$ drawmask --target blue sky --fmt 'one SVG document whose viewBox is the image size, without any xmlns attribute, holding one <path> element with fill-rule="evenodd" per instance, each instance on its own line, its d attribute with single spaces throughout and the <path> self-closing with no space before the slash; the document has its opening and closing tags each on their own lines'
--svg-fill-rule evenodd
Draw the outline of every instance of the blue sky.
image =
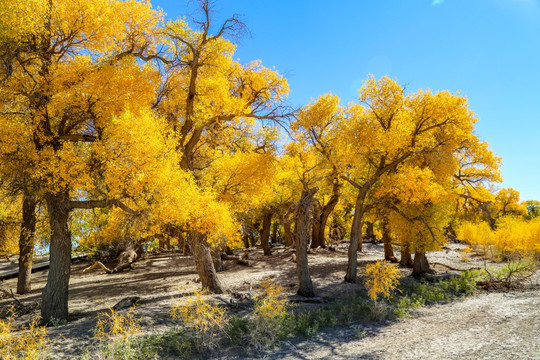
<svg viewBox="0 0 540 360">
<path fill-rule="evenodd" d="M 274 67 L 287 77 L 291 88 L 290 103 L 299 107 L 322 94 L 332 91 L 346 103 L 355 99 L 362 82 L 370 73 L 378 77 L 385 75 L 394 77 L 412 91 L 421 88 L 459 92 L 469 98 L 470 107 L 480 119 L 477 125 L 477 135 L 490 143 L 493 151 L 503 158 L 503 187 L 512 187 L 520 191 L 522 200 L 540 199 L 540 0 L 257 0 L 218 0 L 215 4 L 217 22 L 234 13 L 242 15 L 252 35 L 240 40 L 236 56 L 244 63 L 260 58 L 265 66 Z M 173 0 L 154 0 L 152 5 L 162 7 L 171 19 L 193 12 L 195 1 Z"/>
</svg>

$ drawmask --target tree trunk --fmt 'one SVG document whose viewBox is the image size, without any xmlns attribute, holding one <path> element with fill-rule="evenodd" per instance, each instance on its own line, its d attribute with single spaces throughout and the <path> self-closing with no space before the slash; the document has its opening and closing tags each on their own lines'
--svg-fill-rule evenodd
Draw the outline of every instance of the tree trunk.
<svg viewBox="0 0 540 360">
<path fill-rule="evenodd" d="M 17 293 L 22 295 L 31 292 L 31 275 L 33 256 L 35 231 L 36 227 L 36 210 L 37 202 L 34 196 L 25 193 L 23 200 L 22 219 L 19 241 L 19 271 L 17 285 Z"/>
<path fill-rule="evenodd" d="M 366 221 L 366 239 L 370 240 L 375 243 L 376 242 L 376 238 L 374 232 L 374 223 L 369 221 Z"/>
<path fill-rule="evenodd" d="M 279 231 L 278 226 L 279 228 L 279 224 L 276 220 L 272 225 L 272 242 L 273 244 L 277 244 L 278 242 L 278 237 Z"/>
<path fill-rule="evenodd" d="M 267 210 L 264 214 L 263 217 L 263 222 L 262 229 L 260 234 L 261 238 L 261 243 L 265 257 L 271 255 L 271 252 L 269 242 L 271 226 L 272 216 L 272 212 Z"/>
<path fill-rule="evenodd" d="M 253 226 L 253 233 L 252 231 L 250 239 L 251 243 L 251 247 L 255 247 L 257 243 L 257 239 L 255 235 L 255 234 L 258 230 L 259 226 L 259 224 L 257 221 Z"/>
<path fill-rule="evenodd" d="M 284 230 L 285 245 L 287 246 L 291 246 L 293 245 L 295 241 L 294 236 L 291 229 L 291 220 L 287 219 L 283 219 L 282 223 Z"/>
<path fill-rule="evenodd" d="M 394 254 L 392 244 L 390 233 L 388 227 L 388 220 L 387 216 L 384 216 L 382 223 L 382 234 L 384 246 L 384 254 L 385 260 L 397 263 L 398 261 Z"/>
<path fill-rule="evenodd" d="M 62 192 L 57 194 L 47 194 L 45 198 L 47 204 L 50 228 L 51 229 L 50 246 L 50 266 L 48 276 L 47 283 L 43 290 L 42 297 L 41 315 L 45 323 L 52 324 L 57 321 L 65 323 L 68 319 L 68 296 L 70 272 L 71 260 L 71 233 L 69 227 L 69 196 L 67 192 Z"/>
<path fill-rule="evenodd" d="M 249 238 L 248 234 L 246 234 L 244 233 L 242 237 L 243 243 L 244 241 L 244 246 L 246 249 L 250 247 Z"/>
<path fill-rule="evenodd" d="M 416 251 L 415 253 L 413 266 L 413 270 L 412 275 L 416 278 L 422 277 L 425 274 L 430 272 L 430 269 L 428 261 L 426 256 L 424 252 L 422 252 Z"/>
<path fill-rule="evenodd" d="M 350 243 L 348 251 L 348 259 L 347 272 L 345 278 L 346 282 L 357 282 L 357 252 L 362 250 L 362 228 L 363 206 L 365 197 L 370 187 L 364 186 L 360 191 L 356 201 L 355 208 L 351 230 Z"/>
<path fill-rule="evenodd" d="M 190 232 L 190 239 L 192 243 L 192 250 L 197 271 L 202 284 L 202 287 L 214 293 L 223 293 L 224 289 L 219 279 L 215 270 L 210 248 L 204 239 L 204 235 L 197 232 Z"/>
<path fill-rule="evenodd" d="M 405 242 L 401 242 L 401 257 L 400 264 L 409 268 L 413 268 L 413 262 L 410 251 L 409 244 Z"/>
<path fill-rule="evenodd" d="M 314 188 L 307 190 L 302 191 L 302 196 L 297 209 L 296 222 L 296 266 L 299 285 L 298 294 L 305 297 L 314 297 L 315 295 L 309 271 L 307 254 L 310 236 L 309 232 L 310 218 L 310 209 L 314 200 L 313 198 L 318 189 L 319 188 Z"/>
<path fill-rule="evenodd" d="M 320 246 L 321 245 L 320 232 L 321 222 L 320 224 L 321 208 L 320 204 L 316 199 L 312 205 L 313 217 L 311 232 L 311 242 L 310 247 L 314 249 Z"/>
<path fill-rule="evenodd" d="M 330 215 L 335 208 L 339 200 L 339 196 L 336 194 L 331 197 L 331 198 L 327 204 L 323 208 L 320 217 L 319 238 L 320 246 L 325 249 L 326 245 L 325 230 L 327 225 L 328 219 Z"/>
</svg>

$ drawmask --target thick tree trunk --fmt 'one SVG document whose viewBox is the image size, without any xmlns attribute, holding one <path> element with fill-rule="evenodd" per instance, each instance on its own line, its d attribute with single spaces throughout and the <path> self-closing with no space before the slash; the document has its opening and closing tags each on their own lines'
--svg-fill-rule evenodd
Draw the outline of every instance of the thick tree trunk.
<svg viewBox="0 0 540 360">
<path fill-rule="evenodd" d="M 261 238 L 261 243 L 265 257 L 271 255 L 271 252 L 269 242 L 271 226 L 272 216 L 272 212 L 267 210 L 264 214 L 263 217 L 263 222 L 262 229 L 260 234 Z"/>
<path fill-rule="evenodd" d="M 430 272 L 430 269 L 428 261 L 426 256 L 424 252 L 422 252 L 416 251 L 415 253 L 413 266 L 413 270 L 412 275 L 417 278 L 421 277 L 425 274 Z"/>
<path fill-rule="evenodd" d="M 382 222 L 382 234 L 384 246 L 384 254 L 385 260 L 398 263 L 398 261 L 394 254 L 392 244 L 390 233 L 388 227 L 388 220 L 386 216 L 385 216 Z"/>
<path fill-rule="evenodd" d="M 244 247 L 247 248 L 251 247 L 250 246 L 249 240 L 249 236 L 247 234 L 243 234 L 242 239 L 244 243 Z"/>
<path fill-rule="evenodd" d="M 401 247 L 401 255 L 400 264 L 409 268 L 413 268 L 413 262 L 410 251 L 409 244 L 405 242 L 406 243 L 402 242 Z"/>
<path fill-rule="evenodd" d="M 68 291 L 70 274 L 71 258 L 71 233 L 69 227 L 69 196 L 66 191 L 56 194 L 47 194 L 45 198 L 47 204 L 50 228 L 51 229 L 50 246 L 50 265 L 47 282 L 42 294 L 42 300 L 41 315 L 45 323 L 52 324 L 58 321 L 63 322 L 68 321 Z"/>
<path fill-rule="evenodd" d="M 252 233 L 251 234 L 250 240 L 251 242 L 251 247 L 255 247 L 257 243 L 257 239 L 255 235 L 259 227 L 259 223 L 258 222 L 253 225 L 253 229 L 254 229 Z"/>
<path fill-rule="evenodd" d="M 357 252 L 362 250 L 362 226 L 363 208 L 365 197 L 370 187 L 365 186 L 360 191 L 355 204 L 355 211 L 351 228 L 350 244 L 348 251 L 348 261 L 347 272 L 345 278 L 346 282 L 357 282 Z"/>
<path fill-rule="evenodd" d="M 366 221 L 366 239 L 370 240 L 375 243 L 376 239 L 374 232 L 374 223 L 369 221 Z"/>
<path fill-rule="evenodd" d="M 311 230 L 311 242 L 310 247 L 314 249 L 321 246 L 320 232 L 321 222 L 320 223 L 321 210 L 322 210 L 319 202 L 315 199 L 312 206 L 313 218 Z"/>
<path fill-rule="evenodd" d="M 36 209 L 37 203 L 35 197 L 29 194 L 25 194 L 23 199 L 22 220 L 19 241 L 19 270 L 17 286 L 17 293 L 22 295 L 31 292 L 31 275 L 33 256 L 35 231 L 36 227 Z"/>
<path fill-rule="evenodd" d="M 275 221 L 272 225 L 272 242 L 273 244 L 277 244 L 278 243 L 279 233 L 279 225 L 278 221 Z"/>
<path fill-rule="evenodd" d="M 310 222 L 310 209 L 314 200 L 313 198 L 318 189 L 317 187 L 303 192 L 297 209 L 296 222 L 296 266 L 299 283 L 299 288 L 297 293 L 302 296 L 309 297 L 314 297 L 315 295 L 309 271 L 307 254 L 310 236 L 309 232 Z"/>
<path fill-rule="evenodd" d="M 223 293 L 224 289 L 218 277 L 216 270 L 215 270 L 210 248 L 204 239 L 204 235 L 196 232 L 190 232 L 190 239 L 192 243 L 192 250 L 197 271 L 202 284 L 202 287 L 214 293 Z"/>
<path fill-rule="evenodd" d="M 292 230 L 291 220 L 287 219 L 283 219 L 282 223 L 284 230 L 285 245 L 287 246 L 291 246 L 293 245 L 295 241 L 294 236 Z"/>
</svg>

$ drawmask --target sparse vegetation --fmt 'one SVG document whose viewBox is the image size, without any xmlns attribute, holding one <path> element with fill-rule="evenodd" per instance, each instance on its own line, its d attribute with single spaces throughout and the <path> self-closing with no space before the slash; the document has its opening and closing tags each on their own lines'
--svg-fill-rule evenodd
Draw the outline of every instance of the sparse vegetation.
<svg viewBox="0 0 540 360">
<path fill-rule="evenodd" d="M 15 324 L 16 317 L 13 306 L 8 311 L 8 316 L 5 320 L 0 319 L 0 359 L 7 360 L 16 360 L 20 359 L 29 360 L 35 360 L 40 359 L 47 348 L 48 340 L 47 331 L 45 327 L 39 325 L 39 318 L 33 318 L 29 325 L 17 328 Z"/>
</svg>

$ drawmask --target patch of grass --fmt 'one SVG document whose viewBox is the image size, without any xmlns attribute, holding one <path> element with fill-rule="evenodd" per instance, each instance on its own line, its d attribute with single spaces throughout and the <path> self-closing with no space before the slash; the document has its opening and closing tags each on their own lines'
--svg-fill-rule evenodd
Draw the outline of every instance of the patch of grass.
<svg viewBox="0 0 540 360">
<path fill-rule="evenodd" d="M 465 272 L 459 277 L 442 280 L 435 282 L 416 281 L 408 284 L 399 285 L 396 291 L 397 294 L 388 299 L 388 303 L 393 309 L 393 313 L 398 316 L 410 316 L 410 309 L 432 304 L 449 301 L 456 298 L 472 294 L 476 288 L 476 280 L 471 272 Z"/>
<path fill-rule="evenodd" d="M 187 335 L 182 328 L 174 328 L 167 332 L 162 334 L 143 335 L 137 336 L 125 337 L 113 342 L 104 344 L 100 343 L 97 347 L 93 347 L 85 351 L 82 357 L 83 360 L 140 360 L 161 359 L 167 357 L 172 357 L 176 359 L 193 359 L 196 349 L 193 338 Z"/>
</svg>

